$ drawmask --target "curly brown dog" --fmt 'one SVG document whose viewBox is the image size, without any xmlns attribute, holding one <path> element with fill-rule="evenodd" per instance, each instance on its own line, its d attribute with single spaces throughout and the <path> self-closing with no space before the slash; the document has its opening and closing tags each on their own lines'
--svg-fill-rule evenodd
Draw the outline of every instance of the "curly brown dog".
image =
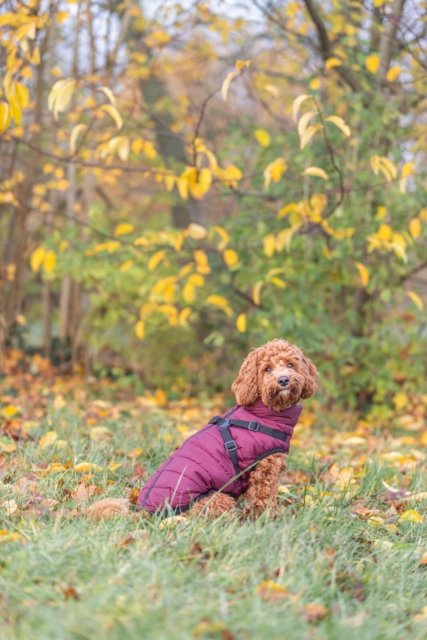
<svg viewBox="0 0 427 640">
<path fill-rule="evenodd" d="M 172 512 L 217 517 L 235 509 L 237 497 L 244 496 L 246 517 L 257 518 L 268 509 L 273 517 L 276 512 L 280 473 L 284 470 L 291 436 L 302 409 L 298 402 L 313 395 L 316 389 L 317 369 L 297 347 L 286 341 L 277 339 L 251 351 L 243 363 L 232 387 L 238 404 L 222 416 L 216 416 L 204 427 L 186 441 L 166 460 L 141 490 L 138 500 L 138 510 L 151 514 Z M 108 500 L 93 506 L 93 514 L 101 517 L 108 508 Z"/>
</svg>

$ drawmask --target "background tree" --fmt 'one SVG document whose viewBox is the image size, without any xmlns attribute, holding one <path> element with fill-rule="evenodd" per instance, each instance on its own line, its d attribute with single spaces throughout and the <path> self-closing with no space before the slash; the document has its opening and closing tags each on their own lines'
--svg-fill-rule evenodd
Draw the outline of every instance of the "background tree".
<svg viewBox="0 0 427 640">
<path fill-rule="evenodd" d="M 87 367 L 109 362 L 133 369 L 149 384 L 166 384 L 179 391 L 211 386 L 226 388 L 231 369 L 249 347 L 279 335 L 295 341 L 319 364 L 325 397 L 370 409 L 381 419 L 425 378 L 423 303 L 426 267 L 424 141 L 426 63 L 424 3 L 393 1 L 318 3 L 314 0 L 284 2 L 210 3 L 105 3 L 63 1 L 46 3 L 4 3 L 1 7 L 3 90 L 0 109 L 1 153 L 1 237 L 0 342 L 3 347 L 20 333 L 24 322 L 34 335 L 42 316 L 44 328 L 38 344 L 51 353 L 51 335 L 60 337 L 64 356 L 77 364 L 85 355 Z"/>
</svg>

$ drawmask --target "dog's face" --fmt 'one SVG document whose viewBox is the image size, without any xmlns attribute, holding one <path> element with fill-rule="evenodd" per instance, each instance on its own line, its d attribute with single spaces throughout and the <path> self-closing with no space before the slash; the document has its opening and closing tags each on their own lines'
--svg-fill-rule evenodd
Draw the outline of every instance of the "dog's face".
<svg viewBox="0 0 427 640">
<path fill-rule="evenodd" d="M 239 374 L 232 386 L 238 404 L 242 406 L 251 406 L 259 398 L 270 408 L 277 411 L 285 409 L 295 404 L 301 399 L 309 398 L 314 394 L 317 387 L 316 378 L 318 373 L 316 367 L 303 354 L 299 349 L 285 340 L 273 340 L 250 353 L 242 364 Z"/>
</svg>

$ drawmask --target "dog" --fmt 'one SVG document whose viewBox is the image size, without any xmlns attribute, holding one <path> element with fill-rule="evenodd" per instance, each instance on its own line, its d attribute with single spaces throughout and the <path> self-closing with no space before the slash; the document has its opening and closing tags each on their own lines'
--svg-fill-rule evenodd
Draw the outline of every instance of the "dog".
<svg viewBox="0 0 427 640">
<path fill-rule="evenodd" d="M 302 409 L 298 402 L 313 395 L 317 387 L 317 369 L 299 348 L 282 339 L 276 339 L 250 352 L 231 387 L 238 405 L 222 416 L 217 416 L 180 446 L 161 466 L 140 491 L 136 508 L 149 514 L 170 512 L 217 517 L 236 509 L 236 500 L 243 495 L 245 501 L 244 514 L 251 519 L 256 519 L 268 509 L 273 518 L 276 513 L 280 473 L 285 469 L 290 439 Z"/>
<path fill-rule="evenodd" d="M 298 401 L 311 397 L 316 391 L 318 370 L 299 348 L 282 339 L 277 339 L 251 351 L 243 363 L 232 387 L 237 403 L 232 409 L 221 416 L 216 416 L 203 428 L 184 442 L 160 467 L 140 491 L 136 509 L 145 515 L 179 513 L 189 516 L 201 515 L 215 518 L 236 510 L 236 501 L 242 497 L 244 501 L 243 518 L 257 519 L 268 509 L 273 519 L 276 514 L 280 474 L 285 469 L 290 440 L 302 409 Z M 85 510 L 85 515 L 100 518 L 129 513 L 130 505 L 128 499 L 103 499 Z"/>
</svg>

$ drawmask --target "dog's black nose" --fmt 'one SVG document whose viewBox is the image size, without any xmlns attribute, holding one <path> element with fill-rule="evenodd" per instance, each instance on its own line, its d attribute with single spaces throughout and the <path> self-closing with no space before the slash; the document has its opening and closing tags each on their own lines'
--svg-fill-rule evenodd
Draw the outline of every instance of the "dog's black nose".
<svg viewBox="0 0 427 640">
<path fill-rule="evenodd" d="M 288 376 L 282 376 L 278 378 L 278 383 L 281 387 L 285 388 L 289 383 L 290 380 Z"/>
</svg>

